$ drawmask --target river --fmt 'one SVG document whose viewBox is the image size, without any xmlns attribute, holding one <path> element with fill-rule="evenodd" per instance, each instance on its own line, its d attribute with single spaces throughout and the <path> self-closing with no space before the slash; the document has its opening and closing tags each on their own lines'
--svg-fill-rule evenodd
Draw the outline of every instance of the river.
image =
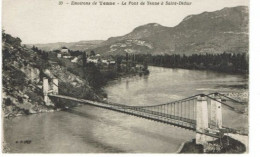
<svg viewBox="0 0 260 157">
<path fill-rule="evenodd" d="M 191 131 L 169 125 L 156 122 L 107 110 L 86 105 L 82 105 L 65 111 L 50 113 L 46 113 L 17 117 L 10 119 L 4 119 L 4 134 L 5 142 L 12 153 L 125 153 L 173 153 L 177 151 L 182 142 L 189 140 L 195 137 L 195 133 Z M 107 93 L 109 101 L 130 105 L 153 105 L 172 101 L 200 93 L 223 92 L 239 92 L 241 87 L 247 86 L 248 82 L 248 78 L 241 75 L 234 75 L 209 71 L 173 69 L 149 66 L 150 74 L 147 76 L 134 76 L 122 78 L 112 81 L 104 88 Z M 224 125 L 238 128 L 242 127 L 246 129 L 248 125 L 247 116 L 243 115 L 224 109 L 223 112 Z M 23 143 L 24 140 L 31 140 L 30 144 Z"/>
</svg>

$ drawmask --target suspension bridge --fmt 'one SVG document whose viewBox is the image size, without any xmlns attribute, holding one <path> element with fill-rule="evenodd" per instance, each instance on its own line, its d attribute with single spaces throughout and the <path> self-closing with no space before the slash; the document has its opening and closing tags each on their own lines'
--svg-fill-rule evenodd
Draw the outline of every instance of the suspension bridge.
<svg viewBox="0 0 260 157">
<path fill-rule="evenodd" d="M 163 123 L 191 130 L 196 132 L 196 144 L 204 144 L 208 142 L 208 141 L 212 141 L 218 138 L 222 138 L 225 134 L 229 133 L 236 134 L 241 134 L 240 130 L 233 129 L 222 125 L 222 107 L 224 106 L 234 110 L 234 107 L 221 100 L 229 100 L 233 102 L 242 104 L 242 102 L 235 100 L 220 93 L 200 94 L 185 98 L 180 100 L 162 104 L 157 105 L 145 106 L 132 106 L 105 101 L 99 102 L 77 98 L 72 97 L 58 94 L 58 80 L 53 78 L 51 85 L 51 91 L 47 78 L 43 78 L 43 88 L 44 100 L 46 104 L 50 104 L 50 98 L 63 99 L 76 102 L 90 105 L 123 113 Z"/>
</svg>

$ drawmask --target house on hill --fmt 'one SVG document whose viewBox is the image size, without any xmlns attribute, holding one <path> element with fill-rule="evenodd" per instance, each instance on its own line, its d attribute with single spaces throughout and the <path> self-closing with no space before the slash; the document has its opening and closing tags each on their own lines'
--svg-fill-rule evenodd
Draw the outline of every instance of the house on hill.
<svg viewBox="0 0 260 157">
<path fill-rule="evenodd" d="M 73 63 L 77 63 L 78 61 L 78 57 L 74 57 L 71 61 Z"/>
<path fill-rule="evenodd" d="M 110 58 L 108 59 L 109 65 L 115 65 L 116 63 L 114 59 Z"/>
<path fill-rule="evenodd" d="M 91 63 L 100 64 L 102 63 L 101 55 L 100 54 L 94 55 L 93 54 L 91 55 L 87 58 L 87 63 Z"/>
<path fill-rule="evenodd" d="M 101 62 L 105 65 L 115 65 L 116 64 L 115 60 L 111 59 L 113 58 L 109 58 L 107 59 L 102 59 Z"/>
<path fill-rule="evenodd" d="M 97 54 L 95 55 L 93 54 L 89 56 L 86 61 L 88 63 L 92 63 L 106 66 L 113 65 L 117 64 L 116 63 L 112 58 L 105 58 L 100 55 L 101 54 Z"/>
<path fill-rule="evenodd" d="M 100 64 L 101 63 L 101 59 L 98 57 L 88 57 L 87 59 L 87 63 L 91 63 Z"/>
<path fill-rule="evenodd" d="M 66 47 L 62 47 L 60 51 L 60 52 L 64 54 L 68 54 L 69 53 L 69 49 Z"/>
<path fill-rule="evenodd" d="M 69 49 L 66 47 L 61 47 L 61 48 L 57 54 L 58 59 L 59 58 L 63 57 L 64 58 L 71 58 L 71 56 L 69 52 Z"/>
</svg>

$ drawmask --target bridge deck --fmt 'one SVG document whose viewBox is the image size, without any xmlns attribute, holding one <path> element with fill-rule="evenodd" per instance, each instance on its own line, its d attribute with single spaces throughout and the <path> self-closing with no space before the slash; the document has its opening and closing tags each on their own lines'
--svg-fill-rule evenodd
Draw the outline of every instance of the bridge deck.
<svg viewBox="0 0 260 157">
<path fill-rule="evenodd" d="M 187 129 L 195 131 L 196 129 L 196 124 L 195 120 L 190 119 L 178 116 L 176 116 L 151 110 L 136 106 L 130 106 L 118 104 L 114 104 L 98 102 L 82 99 L 61 95 L 57 95 L 49 94 L 50 98 L 51 97 L 66 99 L 71 101 L 75 101 L 77 102 L 86 104 L 97 107 L 103 108 L 120 112 L 148 119 L 164 123 L 168 124 Z"/>
<path fill-rule="evenodd" d="M 135 116 L 167 124 L 172 125 L 186 129 L 194 131 L 196 131 L 196 120 L 194 118 L 192 119 L 185 117 L 185 114 L 182 114 L 185 109 L 185 107 L 180 109 L 181 115 L 180 113 L 176 114 L 175 114 L 171 112 L 167 112 L 168 109 L 166 108 L 169 103 L 167 104 L 158 105 L 152 106 L 131 106 L 125 105 L 106 102 L 99 102 L 88 100 L 76 98 L 68 96 L 60 95 L 48 94 L 48 96 L 55 98 L 59 98 L 77 102 L 93 106 L 107 109 Z M 241 134 L 239 130 L 234 129 L 226 127 L 223 126 L 222 132 L 226 133 L 230 133 Z M 210 132 L 205 132 L 202 134 L 206 134 L 209 136 L 215 137 L 217 138 L 221 136 L 221 135 L 209 133 Z M 175 103 L 171 103 L 169 104 L 173 106 L 175 105 Z M 214 125 L 209 123 L 209 126 L 213 126 L 214 129 Z M 187 101 L 187 98 L 183 100 Z M 179 104 L 183 105 L 182 102 Z M 193 115 L 191 117 L 195 115 L 193 113 Z M 179 111 L 178 108 L 177 111 Z"/>
</svg>

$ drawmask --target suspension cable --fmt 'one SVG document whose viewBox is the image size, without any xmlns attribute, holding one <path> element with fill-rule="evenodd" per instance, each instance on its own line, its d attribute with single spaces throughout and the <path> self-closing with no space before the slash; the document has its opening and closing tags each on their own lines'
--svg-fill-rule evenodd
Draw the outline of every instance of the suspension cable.
<svg viewBox="0 0 260 157">
<path fill-rule="evenodd" d="M 231 100 L 234 102 L 244 105 L 245 105 L 245 102 L 241 102 L 232 98 L 225 95 L 221 93 L 217 92 L 216 93 L 212 93 L 208 94 L 208 96 L 211 95 L 216 94 L 222 96 Z"/>
<path fill-rule="evenodd" d="M 235 110 L 235 108 L 229 105 L 218 100 L 207 95 L 204 95 L 209 98 L 222 104 L 234 110 Z"/>
</svg>

